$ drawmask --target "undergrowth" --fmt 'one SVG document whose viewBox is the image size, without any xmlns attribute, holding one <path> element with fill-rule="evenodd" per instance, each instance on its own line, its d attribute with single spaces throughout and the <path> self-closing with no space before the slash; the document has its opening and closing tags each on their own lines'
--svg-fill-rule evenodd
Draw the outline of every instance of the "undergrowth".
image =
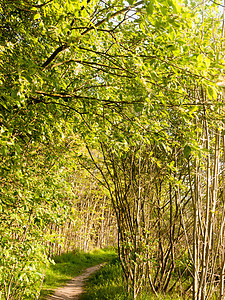
<svg viewBox="0 0 225 300">
<path fill-rule="evenodd" d="M 123 280 L 121 267 L 117 258 L 113 259 L 113 260 L 103 267 L 97 272 L 90 277 L 88 281 L 85 289 L 85 293 L 82 295 L 81 300 L 85 300 L 110 299 L 125 300 L 129 300 L 125 292 L 125 286 Z"/>
<path fill-rule="evenodd" d="M 88 281 L 85 289 L 85 293 L 82 295 L 81 300 L 128 300 L 132 299 L 126 292 L 125 283 L 123 279 L 122 270 L 118 258 L 113 259 L 113 260 L 103 267 L 97 272 L 90 277 Z M 177 294 L 169 295 L 159 295 L 159 297 L 155 297 L 154 295 L 150 294 L 144 294 L 139 296 L 138 300 L 185 300 L 182 298 Z"/>
</svg>

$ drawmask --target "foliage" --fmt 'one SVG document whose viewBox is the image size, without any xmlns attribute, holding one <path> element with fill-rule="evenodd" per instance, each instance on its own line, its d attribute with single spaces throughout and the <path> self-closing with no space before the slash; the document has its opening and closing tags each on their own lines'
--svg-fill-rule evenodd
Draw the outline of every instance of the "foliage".
<svg viewBox="0 0 225 300">
<path fill-rule="evenodd" d="M 95 194 L 91 189 L 90 204 L 82 206 L 89 217 L 93 208 L 105 207 L 99 201 L 110 197 L 115 211 L 119 233 L 119 253 L 128 286 L 133 292 L 134 300 L 148 284 L 155 294 L 169 291 L 177 286 L 171 281 L 188 247 L 187 269 L 192 267 L 194 299 L 211 297 L 215 288 L 223 297 L 223 270 L 225 266 L 223 255 L 224 208 L 223 164 L 224 123 L 223 94 L 220 89 L 223 84 L 224 62 L 222 55 L 224 48 L 224 20 L 217 2 L 186 1 L 179 3 L 175 0 L 143 1 L 61 1 L 2 0 L 0 6 L 0 26 L 1 30 L 0 49 L 0 188 L 1 198 L 0 202 L 1 262 L 0 290 L 4 299 L 35 298 L 42 280 L 42 265 L 46 263 L 46 254 L 50 245 L 49 254 L 53 253 L 57 244 L 62 250 L 67 230 L 73 222 L 73 229 L 79 227 L 79 202 L 84 204 L 83 198 L 88 192 L 80 192 L 80 198 L 76 203 L 73 174 L 86 174 L 77 167 L 78 163 L 96 178 L 95 184 L 100 183 Z M 93 218 L 86 235 L 88 242 L 97 230 L 93 226 Z M 220 285 L 214 285 L 214 278 L 220 272 Z M 99 227 L 102 216 L 96 213 Z M 31 276 L 27 276 L 31 269 L 37 270 Z M 214 252 L 210 246 L 215 245 Z"/>
</svg>

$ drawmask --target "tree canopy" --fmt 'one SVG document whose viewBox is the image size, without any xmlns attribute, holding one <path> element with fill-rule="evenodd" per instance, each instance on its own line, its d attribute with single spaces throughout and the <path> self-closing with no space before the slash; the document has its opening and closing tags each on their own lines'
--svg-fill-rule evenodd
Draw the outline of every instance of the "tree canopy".
<svg viewBox="0 0 225 300">
<path fill-rule="evenodd" d="M 43 279 L 43 265 L 47 263 L 51 247 L 58 245 L 65 251 L 81 246 L 85 249 L 95 241 L 94 235 L 98 236 L 98 245 L 104 245 L 103 226 L 112 222 L 114 228 L 107 227 L 108 244 L 115 235 L 115 217 L 118 230 L 118 251 L 129 291 L 135 300 L 145 289 L 157 295 L 175 290 L 180 283 L 182 292 L 195 300 L 211 299 L 214 291 L 219 299 L 223 299 L 224 295 L 224 147 L 224 51 L 224 4 L 211 1 L 144 0 L 139 1 L 57 0 L 2 0 L 0 6 L 0 200 L 0 295 L 5 299 L 36 299 Z M 115 213 L 111 217 L 111 203 Z M 86 242 L 81 243 L 81 236 Z"/>
</svg>

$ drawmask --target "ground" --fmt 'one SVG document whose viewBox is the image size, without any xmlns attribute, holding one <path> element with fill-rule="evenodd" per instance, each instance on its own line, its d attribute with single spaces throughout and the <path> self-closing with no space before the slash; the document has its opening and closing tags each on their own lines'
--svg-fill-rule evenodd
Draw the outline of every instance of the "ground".
<svg viewBox="0 0 225 300">
<path fill-rule="evenodd" d="M 84 289 L 85 282 L 88 277 L 99 269 L 104 265 L 102 264 L 94 266 L 88 268 L 80 275 L 75 277 L 64 286 L 57 289 L 53 295 L 47 298 L 47 300 L 76 300 L 80 299 L 81 294 L 84 292 L 83 287 Z"/>
</svg>

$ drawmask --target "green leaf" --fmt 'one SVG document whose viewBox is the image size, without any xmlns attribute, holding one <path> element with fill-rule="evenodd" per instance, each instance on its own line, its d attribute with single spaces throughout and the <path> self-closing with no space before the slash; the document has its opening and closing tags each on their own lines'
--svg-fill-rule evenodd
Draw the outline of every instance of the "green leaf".
<svg viewBox="0 0 225 300">
<path fill-rule="evenodd" d="M 183 152 L 185 157 L 188 158 L 189 158 L 189 157 L 191 153 L 191 147 L 189 145 L 185 145 Z"/>
<path fill-rule="evenodd" d="M 198 106 L 197 105 L 193 105 L 195 106 L 192 106 L 189 112 L 191 114 L 198 110 Z"/>
<path fill-rule="evenodd" d="M 148 15 L 152 15 L 154 8 L 154 1 L 149 1 L 151 2 L 147 4 L 146 9 Z"/>
<path fill-rule="evenodd" d="M 211 86 L 208 85 L 207 88 L 207 95 L 209 99 L 210 100 L 218 98 L 217 97 L 217 92 L 215 88 Z"/>
<path fill-rule="evenodd" d="M 38 19 L 42 16 L 38 13 L 34 15 L 34 20 Z"/>
<path fill-rule="evenodd" d="M 179 3 L 175 0 L 171 0 L 167 2 L 173 7 L 175 13 L 177 13 L 181 12 L 181 7 Z"/>
<path fill-rule="evenodd" d="M 208 57 L 205 57 L 205 64 L 207 68 L 209 68 L 211 61 Z"/>
<path fill-rule="evenodd" d="M 197 57 L 197 61 L 200 65 L 203 61 L 203 58 L 202 54 L 199 54 Z"/>
</svg>

